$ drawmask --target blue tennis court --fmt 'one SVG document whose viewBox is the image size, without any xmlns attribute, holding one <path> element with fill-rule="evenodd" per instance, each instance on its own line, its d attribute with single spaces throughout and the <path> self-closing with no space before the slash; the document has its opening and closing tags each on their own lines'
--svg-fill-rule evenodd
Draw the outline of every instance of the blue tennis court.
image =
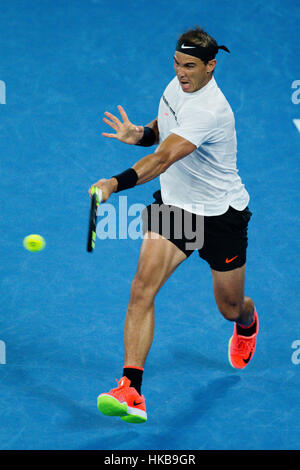
<svg viewBox="0 0 300 470">
<path fill-rule="evenodd" d="M 299 30 L 300 4 L 295 0 L 242 1 L 200 0 L 109 1 L 105 0 L 1 0 L 0 5 L 1 52 L 0 56 L 1 246 L 1 261 L 2 311 L 0 319 L 1 449 L 193 450 L 198 449 L 299 449 L 300 369 L 299 264 L 299 154 L 300 134 L 293 120 L 300 119 L 299 88 Z M 122 104 L 132 122 L 143 125 L 155 118 L 161 94 L 174 75 L 172 60 L 177 37 L 185 30 L 197 24 L 203 27 L 222 44 L 226 44 L 232 54 L 218 53 L 215 78 L 235 112 L 238 141 L 238 169 L 251 197 L 250 205 L 253 215 L 249 230 L 246 293 L 254 299 L 260 318 L 260 332 L 255 356 L 248 367 L 240 372 L 230 367 L 227 357 L 227 346 L 233 325 L 222 318 L 215 304 L 209 267 L 196 253 L 180 266 L 156 298 L 156 328 L 154 342 L 145 367 L 143 387 L 147 405 L 148 422 L 139 426 L 101 415 L 96 406 L 97 395 L 115 386 L 122 373 L 123 361 L 123 328 L 131 281 L 134 276 L 142 240 L 122 237 L 97 241 L 94 254 L 85 252 L 89 206 L 88 187 L 99 179 L 123 171 L 148 152 L 145 148 L 126 145 L 101 137 L 107 126 L 101 121 L 105 110 L 115 113 L 117 105 Z M 155 180 L 126 192 L 127 204 L 148 204 L 160 183 Z M 30 253 L 23 248 L 22 239 L 31 232 L 40 234 L 46 239 L 46 248 L 40 253 Z M 119 195 L 113 195 L 109 202 L 119 211 Z"/>
</svg>

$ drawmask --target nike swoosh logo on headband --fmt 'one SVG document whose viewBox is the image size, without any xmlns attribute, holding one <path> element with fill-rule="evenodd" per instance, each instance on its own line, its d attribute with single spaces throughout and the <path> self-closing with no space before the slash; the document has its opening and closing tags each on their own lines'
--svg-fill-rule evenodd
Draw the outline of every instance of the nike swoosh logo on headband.
<svg viewBox="0 0 300 470">
<path fill-rule="evenodd" d="M 195 48 L 197 47 L 195 46 L 185 46 L 183 43 L 181 46 L 182 49 Z"/>
</svg>

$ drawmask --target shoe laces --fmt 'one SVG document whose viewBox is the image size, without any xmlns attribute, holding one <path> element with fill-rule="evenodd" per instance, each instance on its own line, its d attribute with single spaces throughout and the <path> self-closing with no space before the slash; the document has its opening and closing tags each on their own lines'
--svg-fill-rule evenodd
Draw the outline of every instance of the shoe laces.
<svg viewBox="0 0 300 470">
<path fill-rule="evenodd" d="M 120 380 L 116 379 L 115 379 L 118 384 L 118 387 L 115 388 L 111 390 L 111 392 L 122 389 L 123 388 L 127 387 L 126 381 L 123 376 Z"/>
</svg>

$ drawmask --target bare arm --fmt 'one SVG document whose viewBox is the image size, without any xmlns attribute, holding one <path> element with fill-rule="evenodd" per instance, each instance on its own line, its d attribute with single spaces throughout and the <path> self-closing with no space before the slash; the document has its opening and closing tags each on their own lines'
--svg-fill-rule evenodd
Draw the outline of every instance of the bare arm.
<svg viewBox="0 0 300 470">
<path fill-rule="evenodd" d="M 190 154 L 196 149 L 195 145 L 183 138 L 175 134 L 172 134 L 162 142 L 155 153 L 146 156 L 134 164 L 132 167 L 138 175 L 138 179 L 137 184 L 142 184 L 148 182 L 167 170 L 167 168 L 180 159 Z"/>
<path fill-rule="evenodd" d="M 180 159 L 188 155 L 196 149 L 195 145 L 183 138 L 172 133 L 166 140 L 162 142 L 155 153 L 147 155 L 134 164 L 132 167 L 136 172 L 138 176 L 137 185 L 145 183 L 155 178 L 167 170 L 167 168 Z M 92 185 L 101 189 L 102 193 L 102 201 L 105 203 L 112 193 L 117 191 L 118 187 L 118 182 L 116 178 L 113 177 L 109 179 L 101 179 Z M 91 187 L 89 192 L 91 195 Z"/>
</svg>

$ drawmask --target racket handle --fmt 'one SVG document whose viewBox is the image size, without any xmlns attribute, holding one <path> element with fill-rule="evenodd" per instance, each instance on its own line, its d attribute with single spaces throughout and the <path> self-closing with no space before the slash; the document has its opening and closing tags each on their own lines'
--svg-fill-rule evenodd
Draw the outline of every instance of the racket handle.
<svg viewBox="0 0 300 470">
<path fill-rule="evenodd" d="M 95 186 L 94 185 L 91 189 L 91 195 L 96 194 L 97 207 L 102 201 L 102 193 L 101 189 Z"/>
</svg>

